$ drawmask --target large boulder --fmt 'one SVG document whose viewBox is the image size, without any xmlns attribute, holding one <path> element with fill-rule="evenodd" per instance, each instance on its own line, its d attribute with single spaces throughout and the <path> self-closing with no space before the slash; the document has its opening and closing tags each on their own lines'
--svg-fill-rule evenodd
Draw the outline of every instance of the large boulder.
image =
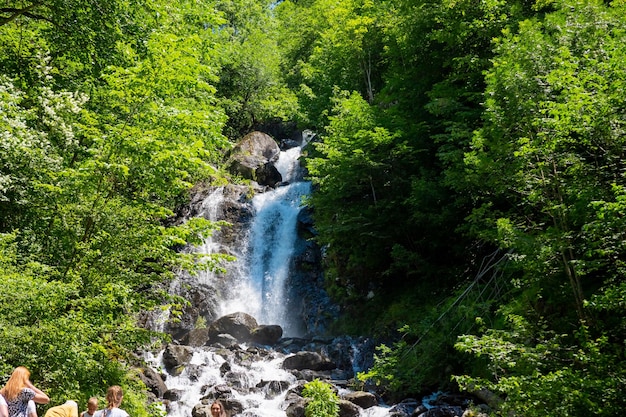
<svg viewBox="0 0 626 417">
<path fill-rule="evenodd" d="M 323 371 L 335 369 L 336 365 L 326 357 L 316 352 L 302 351 L 295 354 L 284 359 L 283 364 L 283 369 L 298 370 L 302 370 Z"/>
<path fill-rule="evenodd" d="M 282 337 L 283 331 L 282 327 L 278 325 L 262 325 L 258 327 L 253 329 L 251 334 L 251 338 L 253 342 L 263 345 L 268 345 L 272 346 L 276 344 L 280 339 Z"/>
<path fill-rule="evenodd" d="M 199 328 L 197 329 L 192 329 L 181 339 L 181 343 L 189 346 L 196 347 L 204 346 L 208 340 L 208 328 Z"/>
<path fill-rule="evenodd" d="M 240 312 L 235 312 L 221 317 L 209 325 L 209 338 L 211 342 L 217 339 L 220 334 L 228 334 L 232 336 L 240 342 L 247 342 L 251 340 L 251 336 L 253 329 L 257 328 L 258 324 L 255 318 L 246 313 Z"/>
<path fill-rule="evenodd" d="M 257 181 L 259 184 L 273 186 L 282 181 L 280 174 L 272 164 L 279 158 L 280 148 L 277 142 L 270 136 L 262 132 L 254 131 L 243 137 L 237 144 L 232 151 L 228 162 L 229 170 L 232 172 L 240 175 L 247 179 Z"/>
<path fill-rule="evenodd" d="M 273 163 L 268 162 L 255 170 L 255 180 L 261 185 L 266 185 L 270 187 L 274 188 L 281 183 L 283 179 L 281 174 L 278 170 Z"/>
<path fill-rule="evenodd" d="M 168 389 L 161 375 L 153 369 L 148 367 L 139 369 L 139 374 L 140 378 L 144 383 L 150 392 L 151 392 L 158 398 L 163 398 L 165 393 Z"/>
<path fill-rule="evenodd" d="M 194 406 L 191 413 L 191 417 L 212 417 L 211 411 L 210 410 L 211 404 L 207 402 L 207 403 L 201 402 L 203 403 L 199 403 Z"/>
<path fill-rule="evenodd" d="M 193 355 L 193 352 L 191 348 L 187 346 L 168 344 L 165 349 L 163 355 L 163 360 L 166 370 L 171 374 L 175 376 L 180 375 L 191 359 Z"/>
<path fill-rule="evenodd" d="M 303 398 L 296 395 L 290 395 L 285 401 L 285 412 L 288 417 L 305 417 L 305 409 L 307 402 L 307 400 Z"/>
<path fill-rule="evenodd" d="M 364 409 L 370 408 L 378 404 L 377 397 L 373 394 L 368 392 L 362 391 L 357 391 L 353 392 L 349 392 L 343 395 L 342 399 L 349 401 Z"/>
<path fill-rule="evenodd" d="M 360 408 L 355 404 L 349 401 L 345 400 L 339 400 L 338 404 L 339 406 L 339 417 L 358 417 L 360 413 Z"/>
</svg>

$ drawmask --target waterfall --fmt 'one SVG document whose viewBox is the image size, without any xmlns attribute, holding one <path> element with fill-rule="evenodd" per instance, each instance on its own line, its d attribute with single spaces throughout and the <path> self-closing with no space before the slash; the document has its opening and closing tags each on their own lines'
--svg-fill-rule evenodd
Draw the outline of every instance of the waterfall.
<svg viewBox="0 0 626 417">
<path fill-rule="evenodd" d="M 297 222 L 298 214 L 302 207 L 302 198 L 310 193 L 310 182 L 299 180 L 258 195 L 253 198 L 253 205 L 256 214 L 252 224 L 249 245 L 249 277 L 260 299 L 257 304 L 259 310 L 249 312 L 263 323 L 281 325 L 286 336 L 300 336 L 297 322 L 289 310 L 289 295 L 286 287 L 297 237 Z M 294 174 L 298 163 L 299 148 L 293 148 L 286 152 L 282 152 L 276 166 L 287 181 L 296 178 Z"/>
<path fill-rule="evenodd" d="M 359 372 L 370 367 L 375 343 L 371 339 L 342 336 L 331 339 L 316 337 L 319 322 L 324 322 L 324 317 L 310 313 L 315 310 L 328 318 L 337 313 L 325 294 L 300 288 L 296 293 L 292 287 L 320 287 L 317 272 L 303 273 L 296 267 L 319 261 L 310 245 L 298 238 L 298 228 L 312 222 L 300 215 L 303 208 L 303 198 L 311 192 L 311 184 L 304 180 L 299 164 L 300 145 L 281 152 L 275 165 L 284 180 L 277 188 L 257 192 L 250 200 L 241 187 L 233 200 L 231 186 L 210 189 L 201 202 L 196 201 L 188 213 L 217 221 L 227 213 L 238 212 L 234 217 L 237 229 L 218 231 L 198 247 L 187 249 L 202 254 L 227 253 L 236 257 L 236 261 L 225 265 L 227 272 L 205 272 L 195 275 L 182 273 L 169 290 L 193 301 L 193 305 L 183 312 L 180 323 L 166 328 L 176 341 L 159 352 L 145 352 L 144 357 L 151 377 L 144 381 L 163 404 L 168 417 L 211 417 L 210 405 L 214 399 L 220 399 L 231 417 L 290 417 L 304 415 L 304 401 L 299 395 L 306 380 L 320 379 L 332 384 L 342 398 L 350 398 L 349 380 Z M 261 324 L 280 325 L 284 335 L 273 347 L 243 343 L 205 345 L 209 330 L 198 318 L 215 319 L 233 312 L 248 313 Z M 427 410 L 433 400 L 425 397 L 423 406 L 413 400 L 391 407 L 384 405 L 373 393 L 358 393 L 360 399 L 348 402 L 353 408 L 347 414 L 362 417 L 409 416 L 420 407 Z M 301 273 L 303 278 L 294 285 L 294 276 Z M 201 335 L 204 329 L 207 333 L 192 341 L 192 333 Z M 302 299 L 308 297 L 308 308 L 303 308 Z M 310 316 L 306 321 L 300 315 L 307 310 Z M 161 320 L 155 320 L 158 330 L 163 330 Z M 462 415 L 457 406 L 451 415 Z M 316 354 L 320 361 L 311 360 Z"/>
<path fill-rule="evenodd" d="M 250 314 L 263 324 L 276 324 L 282 327 L 285 336 L 301 336 L 303 332 L 301 320 L 289 310 L 290 296 L 287 286 L 297 237 L 297 225 L 298 215 L 303 207 L 302 198 L 311 192 L 310 182 L 303 180 L 298 158 L 302 147 L 298 146 L 281 152 L 275 165 L 283 177 L 283 185 L 256 195 L 252 198 L 252 219 L 248 230 L 242 233 L 236 254 L 237 261 L 227 266 L 231 276 L 229 280 L 230 286 L 217 307 L 220 316 L 235 312 L 244 312 Z M 206 207 L 219 206 L 223 201 L 223 194 L 217 190 L 207 197 Z M 214 253 L 220 248 L 209 239 L 200 249 L 203 253 Z M 214 274 L 204 273 L 205 280 L 214 280 Z M 217 217 L 206 217 L 216 221 Z"/>
</svg>

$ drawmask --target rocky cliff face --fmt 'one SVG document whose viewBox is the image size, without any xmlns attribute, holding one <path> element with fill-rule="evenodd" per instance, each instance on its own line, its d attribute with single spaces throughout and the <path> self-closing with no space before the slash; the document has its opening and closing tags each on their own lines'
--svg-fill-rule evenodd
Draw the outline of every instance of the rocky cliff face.
<svg viewBox="0 0 626 417">
<path fill-rule="evenodd" d="M 198 327 L 198 323 L 210 324 L 224 314 L 219 307 L 241 283 L 245 259 L 249 254 L 247 249 L 251 225 L 255 215 L 253 197 L 289 184 L 275 178 L 265 183 L 257 183 L 261 172 L 273 172 L 280 152 L 301 144 L 291 139 L 282 141 L 280 146 L 269 136 L 260 132 L 253 132 L 242 139 L 231 154 L 227 156 L 232 171 L 249 179 L 249 184 L 243 185 L 212 186 L 205 183 L 197 184 L 192 191 L 190 202 L 179 210 L 176 222 L 181 222 L 189 218 L 201 216 L 213 221 L 224 221 L 230 224 L 215 232 L 209 243 L 211 252 L 231 255 L 238 258 L 237 262 L 224 264 L 225 272 L 211 274 L 211 279 L 181 273 L 176 284 L 169 290 L 189 301 L 189 305 L 185 307 L 180 321 L 167 323 L 165 329 L 176 341 L 188 340 L 188 333 Z M 285 308 L 294 316 L 299 318 L 300 334 L 319 335 L 324 333 L 329 323 L 338 313 L 338 307 L 333 305 L 323 289 L 323 276 L 320 249 L 312 238 L 315 234 L 314 225 L 309 209 L 305 206 L 299 211 L 294 232 L 297 236 L 293 245 L 293 254 L 286 262 L 289 271 L 285 285 L 288 289 L 284 297 Z M 200 248 L 184 248 L 193 251 Z M 278 323 L 261 323 L 267 325 L 274 325 Z"/>
</svg>

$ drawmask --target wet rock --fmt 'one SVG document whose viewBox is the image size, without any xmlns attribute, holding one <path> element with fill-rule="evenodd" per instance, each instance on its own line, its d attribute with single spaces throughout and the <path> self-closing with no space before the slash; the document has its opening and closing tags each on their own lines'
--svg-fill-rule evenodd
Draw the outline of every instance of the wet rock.
<svg viewBox="0 0 626 417">
<path fill-rule="evenodd" d="M 285 410 L 287 417 L 305 417 L 305 409 L 307 401 L 303 398 L 299 398 L 295 399 L 290 403 L 288 405 Z"/>
<path fill-rule="evenodd" d="M 178 401 L 182 396 L 182 390 L 174 389 L 169 389 L 171 390 L 167 390 L 162 397 L 166 400 L 173 401 Z"/>
<path fill-rule="evenodd" d="M 255 172 L 255 178 L 257 182 L 261 185 L 266 185 L 273 188 L 282 183 L 282 176 L 278 170 L 273 164 L 269 162 L 257 168 Z"/>
<path fill-rule="evenodd" d="M 278 325 L 261 325 L 261 326 L 254 328 L 251 333 L 251 341 L 263 345 L 275 345 L 280 339 L 282 337 L 283 331 L 282 327 Z"/>
<path fill-rule="evenodd" d="M 462 415 L 464 411 L 462 407 L 454 406 L 443 406 L 432 408 L 425 412 L 419 415 L 418 417 L 457 417 Z"/>
<path fill-rule="evenodd" d="M 371 407 L 377 405 L 378 401 L 375 395 L 371 393 L 362 391 L 356 391 L 354 392 L 350 392 L 342 396 L 342 399 L 349 401 L 364 409 L 370 408 Z"/>
<path fill-rule="evenodd" d="M 283 368 L 286 369 L 302 370 L 307 369 L 315 371 L 322 371 L 335 369 L 336 365 L 327 358 L 316 352 L 302 351 L 286 358 L 283 362 Z"/>
<path fill-rule="evenodd" d="M 139 374 L 140 377 L 150 392 L 154 394 L 158 398 L 163 398 L 163 395 L 168 389 L 161 375 L 157 372 L 151 368 L 141 368 Z"/>
<path fill-rule="evenodd" d="M 240 401 L 230 397 L 227 398 L 219 398 L 219 399 L 228 415 L 231 416 L 242 413 L 244 409 L 243 405 Z"/>
<path fill-rule="evenodd" d="M 181 343 L 188 346 L 197 347 L 204 346 L 207 342 L 209 338 L 209 333 L 208 328 L 201 328 L 199 329 L 192 329 L 181 339 Z"/>
<path fill-rule="evenodd" d="M 232 336 L 240 342 L 245 342 L 250 341 L 252 330 L 258 326 L 256 319 L 247 313 L 237 312 L 219 318 L 209 326 L 209 338 L 212 342 L 219 334 L 228 334 Z"/>
<path fill-rule="evenodd" d="M 339 406 L 339 417 L 358 417 L 360 413 L 360 407 L 353 403 L 349 401 L 345 400 L 339 400 L 338 404 Z"/>
<path fill-rule="evenodd" d="M 220 375 L 222 376 L 226 374 L 228 372 L 232 370 L 232 366 L 231 365 L 229 362 L 224 362 L 220 367 Z"/>
<path fill-rule="evenodd" d="M 230 371 L 223 375 L 224 379 L 228 385 L 236 389 L 240 389 L 245 388 L 247 381 L 249 377 L 245 372 L 241 371 Z"/>
<path fill-rule="evenodd" d="M 197 382 L 199 379 L 202 373 L 202 365 L 196 364 L 190 364 L 185 367 L 186 374 L 189 380 L 193 382 Z"/>
<path fill-rule="evenodd" d="M 233 394 L 232 388 L 226 384 L 218 384 L 220 385 L 215 385 L 211 387 L 207 387 L 203 390 L 205 394 L 201 399 L 202 401 L 207 403 L 212 402 L 217 399 L 230 398 Z"/>
<path fill-rule="evenodd" d="M 390 412 L 397 416 L 409 416 L 413 415 L 415 411 L 418 407 L 422 405 L 421 402 L 413 398 L 407 398 L 398 403 L 391 407 Z"/>
<path fill-rule="evenodd" d="M 269 399 L 273 398 L 277 396 L 288 389 L 291 384 L 287 381 L 279 381 L 276 380 L 272 381 L 262 381 L 257 384 L 256 387 L 261 389 L 264 393 L 266 398 Z"/>
<path fill-rule="evenodd" d="M 191 413 L 192 417 L 212 417 L 210 410 L 210 404 L 197 403 L 193 408 Z"/>
<path fill-rule="evenodd" d="M 193 352 L 191 348 L 187 346 L 168 344 L 165 349 L 163 355 L 163 362 L 167 371 L 174 376 L 180 375 L 191 359 Z"/>
<path fill-rule="evenodd" d="M 207 342 L 214 346 L 221 346 L 227 348 L 235 347 L 238 343 L 237 339 L 233 336 L 229 334 L 218 334 L 211 339 Z"/>
<path fill-rule="evenodd" d="M 314 371 L 307 369 L 301 370 L 291 370 L 291 373 L 298 379 L 303 381 L 308 382 L 318 379 L 324 381 L 329 381 L 333 378 L 330 371 Z"/>
<path fill-rule="evenodd" d="M 428 411 L 428 408 L 422 404 L 420 404 L 414 409 L 411 415 L 411 417 L 416 417 L 425 412 Z"/>
</svg>

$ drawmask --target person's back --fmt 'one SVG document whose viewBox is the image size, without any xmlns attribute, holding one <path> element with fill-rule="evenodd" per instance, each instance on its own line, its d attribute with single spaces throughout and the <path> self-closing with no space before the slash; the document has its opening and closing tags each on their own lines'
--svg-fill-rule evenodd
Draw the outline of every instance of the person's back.
<svg viewBox="0 0 626 417">
<path fill-rule="evenodd" d="M 121 387 L 117 386 L 112 386 L 108 388 L 106 396 L 107 404 L 107 408 L 97 411 L 94 415 L 94 417 L 129 417 L 129 414 L 123 409 L 119 408 L 123 399 L 123 393 Z"/>
<path fill-rule="evenodd" d="M 7 404 L 8 417 L 28 417 L 28 402 L 32 400 L 37 403 L 46 405 L 49 401 L 49 397 L 44 393 L 33 385 L 30 379 L 30 372 L 27 368 L 20 366 L 15 369 L 4 387 L 0 391 L 0 395 L 2 395 Z"/>
<path fill-rule="evenodd" d="M 46 411 L 44 417 L 78 417 L 78 406 L 76 402 L 70 400 L 65 403 L 61 405 L 52 407 Z"/>
<path fill-rule="evenodd" d="M 27 412 L 28 417 L 38 417 L 37 413 L 36 406 L 35 402 L 32 400 L 28 401 Z"/>
</svg>

